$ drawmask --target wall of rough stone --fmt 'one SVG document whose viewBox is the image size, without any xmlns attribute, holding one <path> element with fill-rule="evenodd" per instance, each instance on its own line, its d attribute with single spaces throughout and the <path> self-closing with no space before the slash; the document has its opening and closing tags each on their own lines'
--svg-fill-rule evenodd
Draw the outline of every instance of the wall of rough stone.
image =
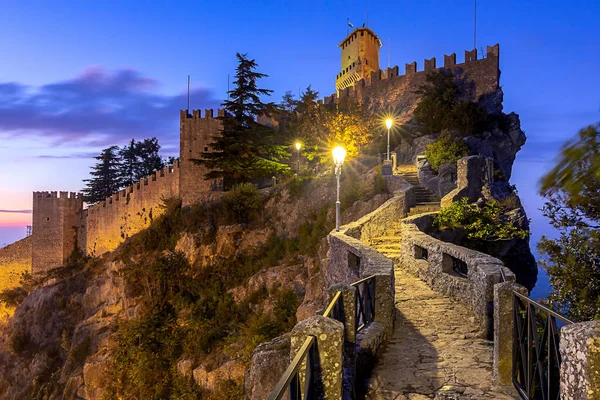
<svg viewBox="0 0 600 400">
<path fill-rule="evenodd" d="M 85 251 L 89 256 L 99 256 L 106 252 L 114 250 L 127 238 L 148 227 L 153 220 L 165 211 L 161 206 L 166 198 L 179 197 L 179 181 L 180 165 L 178 161 L 172 166 L 168 166 L 133 185 L 114 194 L 109 198 L 88 208 L 85 220 L 86 232 Z"/>
<path fill-rule="evenodd" d="M 2 248 L 0 248 L 0 268 L 6 268 L 13 265 L 25 265 L 29 267 L 28 270 L 30 270 L 31 266 L 32 236 L 29 236 Z"/>
<path fill-rule="evenodd" d="M 77 240 L 77 229 L 80 215 L 83 205 L 83 200 L 80 194 L 64 192 L 33 192 L 32 252 L 32 272 L 34 273 L 61 266 L 75 248 Z"/>
<path fill-rule="evenodd" d="M 494 93 L 499 87 L 500 72 L 499 67 L 499 45 L 487 46 L 487 54 L 485 58 L 477 60 L 477 50 L 465 51 L 465 61 L 460 64 L 456 63 L 456 53 L 444 57 L 444 67 L 437 67 L 436 59 L 425 60 L 423 70 L 417 71 L 417 63 L 415 62 L 405 65 L 405 71 L 402 76 L 398 66 L 371 73 L 371 77 L 356 82 L 354 86 L 341 90 L 338 95 L 334 94 L 325 98 L 324 103 L 329 104 L 347 100 L 365 104 L 368 108 L 376 110 L 392 108 L 404 112 L 414 109 L 418 95 L 414 93 L 425 81 L 427 74 L 444 69 L 449 70 L 459 79 L 464 80 L 471 93 L 469 97 L 474 100 L 483 102 L 486 96 Z"/>
<path fill-rule="evenodd" d="M 205 197 L 206 193 L 219 187 L 220 182 L 204 180 L 204 176 L 208 171 L 205 167 L 195 164 L 192 159 L 202 159 L 202 153 L 213 151 L 211 144 L 213 141 L 213 137 L 219 135 L 222 128 L 222 122 L 214 116 L 213 109 L 206 110 L 203 118 L 200 110 L 193 110 L 191 115 L 185 110 L 180 110 L 180 194 L 183 206 L 187 206 Z M 224 116 L 224 110 L 218 110 L 218 116 Z"/>
<path fill-rule="evenodd" d="M 480 326 L 480 335 L 491 338 L 493 331 L 493 287 L 502 280 L 501 269 L 510 280 L 514 280 L 514 274 L 499 260 L 483 253 L 436 239 L 425 233 L 431 228 L 434 212 L 404 219 L 402 227 L 402 265 L 417 275 L 435 290 L 456 299 L 469 307 L 475 315 Z M 453 260 L 459 260 L 466 264 L 467 271 L 466 276 L 456 273 L 453 268 Z"/>
</svg>

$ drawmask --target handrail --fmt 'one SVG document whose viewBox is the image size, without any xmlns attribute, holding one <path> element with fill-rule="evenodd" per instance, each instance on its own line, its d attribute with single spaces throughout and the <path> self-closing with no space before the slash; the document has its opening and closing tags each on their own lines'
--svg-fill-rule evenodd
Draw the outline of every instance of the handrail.
<svg viewBox="0 0 600 400">
<path fill-rule="evenodd" d="M 312 349 L 315 343 L 315 336 L 309 335 L 289 366 L 286 370 L 273 390 L 266 399 L 269 400 L 281 400 L 289 387 L 290 393 L 290 398 L 293 400 L 300 400 L 303 398 L 300 389 L 300 384 L 298 374 L 304 358 L 307 358 L 306 366 L 307 372 L 305 378 L 304 399 L 307 399 L 311 397 L 309 393 L 312 389 L 311 378 L 312 367 L 309 353 Z"/>
<path fill-rule="evenodd" d="M 566 317 L 552 310 L 541 304 L 522 294 L 515 291 L 512 293 L 524 301 L 528 303 L 557 318 L 563 322 L 567 324 L 572 324 L 576 322 L 570 320 Z"/>
<path fill-rule="evenodd" d="M 341 291 L 337 291 L 327 308 L 323 314 L 323 316 L 332 318 L 337 319 L 334 315 L 331 315 L 337 305 L 337 301 L 338 302 L 341 295 Z"/>
<path fill-rule="evenodd" d="M 375 278 L 375 275 L 370 275 L 372 276 L 369 276 L 353 283 L 349 285 L 355 287 L 364 282 L 371 279 Z"/>
</svg>

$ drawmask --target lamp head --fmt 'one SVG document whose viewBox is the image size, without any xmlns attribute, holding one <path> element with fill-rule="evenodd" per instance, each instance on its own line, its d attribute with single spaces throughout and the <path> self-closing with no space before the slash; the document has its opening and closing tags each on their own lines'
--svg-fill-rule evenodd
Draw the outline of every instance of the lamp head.
<svg viewBox="0 0 600 400">
<path fill-rule="evenodd" d="M 393 123 L 394 122 L 392 118 L 387 118 L 385 122 L 385 124 L 388 130 L 389 129 L 392 127 Z"/>
<path fill-rule="evenodd" d="M 346 155 L 346 151 L 343 147 L 339 146 L 337 146 L 332 150 L 335 165 L 339 167 L 340 166 L 341 166 L 344 161 L 344 159 Z"/>
<path fill-rule="evenodd" d="M 300 150 L 301 146 L 301 143 L 300 142 L 296 142 L 295 145 L 295 146 L 297 150 Z"/>
</svg>

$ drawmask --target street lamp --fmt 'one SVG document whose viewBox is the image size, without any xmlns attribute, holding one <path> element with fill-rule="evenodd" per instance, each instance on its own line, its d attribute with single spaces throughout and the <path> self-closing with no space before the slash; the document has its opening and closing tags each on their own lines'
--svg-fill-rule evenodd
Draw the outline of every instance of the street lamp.
<svg viewBox="0 0 600 400">
<path fill-rule="evenodd" d="M 344 159 L 346 155 L 346 150 L 339 146 L 333 149 L 333 156 L 335 167 L 335 172 L 337 180 L 337 187 L 336 210 L 336 232 L 339 232 L 340 208 L 340 183 L 341 167 L 343 163 Z"/>
<path fill-rule="evenodd" d="M 393 124 L 393 119 L 391 118 L 387 118 L 385 122 L 385 124 L 387 128 L 387 160 L 390 160 L 390 130 Z"/>
<path fill-rule="evenodd" d="M 296 141 L 295 146 L 297 150 L 297 171 L 299 174 L 300 170 L 300 155 L 301 143 Z"/>
</svg>

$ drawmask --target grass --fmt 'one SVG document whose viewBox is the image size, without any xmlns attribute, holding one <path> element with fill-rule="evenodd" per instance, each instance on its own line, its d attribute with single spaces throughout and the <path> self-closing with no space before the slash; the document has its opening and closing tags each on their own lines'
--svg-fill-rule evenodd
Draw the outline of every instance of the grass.
<svg viewBox="0 0 600 400">
<path fill-rule="evenodd" d="M 20 281 L 22 274 L 31 270 L 31 264 L 30 260 L 18 262 L 12 262 L 4 264 L 0 266 L 0 293 L 6 290 L 13 289 L 20 286 Z M 7 305 L 6 303 L 0 301 L 0 325 L 4 324 L 13 314 L 16 308 Z"/>
</svg>

